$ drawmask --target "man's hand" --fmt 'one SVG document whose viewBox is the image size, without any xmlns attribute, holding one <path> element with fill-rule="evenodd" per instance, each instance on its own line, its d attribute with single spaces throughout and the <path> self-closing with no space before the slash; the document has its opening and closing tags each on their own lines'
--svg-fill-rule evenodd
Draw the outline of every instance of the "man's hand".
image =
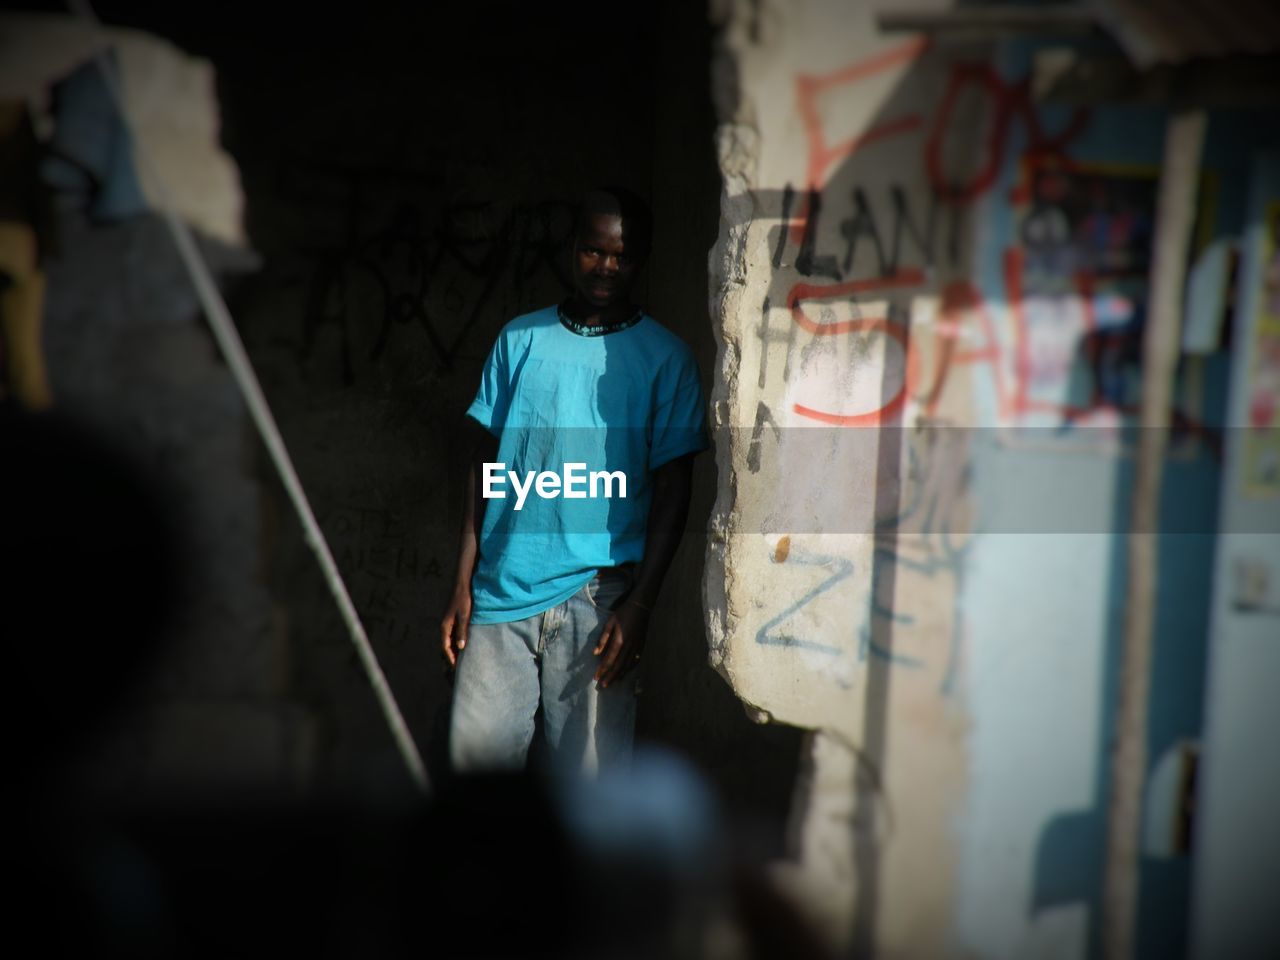
<svg viewBox="0 0 1280 960">
<path fill-rule="evenodd" d="M 595 655 L 604 657 L 593 678 L 602 688 L 606 688 L 612 683 L 623 678 L 639 662 L 647 632 L 649 613 L 637 604 L 628 601 L 616 610 L 607 621 L 598 644 L 593 651 Z"/>
<path fill-rule="evenodd" d="M 458 656 L 466 644 L 472 607 L 472 596 L 469 584 L 463 584 L 456 587 L 451 600 L 441 622 L 441 636 L 443 653 L 451 667 L 456 666 Z"/>
</svg>

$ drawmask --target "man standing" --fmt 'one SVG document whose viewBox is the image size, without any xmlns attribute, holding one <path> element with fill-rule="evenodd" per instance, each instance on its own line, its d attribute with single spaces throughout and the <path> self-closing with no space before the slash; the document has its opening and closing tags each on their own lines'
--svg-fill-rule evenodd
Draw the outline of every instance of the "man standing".
<svg viewBox="0 0 1280 960">
<path fill-rule="evenodd" d="M 573 295 L 562 304 L 516 318 L 503 329 L 485 364 L 478 393 L 467 414 L 487 430 L 472 456 L 455 589 L 441 626 L 443 653 L 457 667 L 450 742 L 451 762 L 457 771 L 523 767 L 540 707 L 549 757 L 556 768 L 587 773 L 630 756 L 634 724 L 636 676 L 654 603 L 680 539 L 688 509 L 693 455 L 706 447 L 704 400 L 690 348 L 631 302 L 631 289 L 649 251 L 652 219 L 644 202 L 625 189 L 608 188 L 587 193 L 579 214 L 572 255 Z"/>
</svg>

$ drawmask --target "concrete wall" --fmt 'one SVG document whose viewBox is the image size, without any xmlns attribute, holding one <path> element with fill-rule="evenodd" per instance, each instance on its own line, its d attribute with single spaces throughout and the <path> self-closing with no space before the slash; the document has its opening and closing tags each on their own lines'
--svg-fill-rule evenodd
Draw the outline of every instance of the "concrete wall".
<svg viewBox="0 0 1280 960">
<path fill-rule="evenodd" d="M 864 5 L 764 4 L 735 6 L 717 70 L 721 165 L 725 179 L 720 242 L 711 266 L 723 339 L 715 404 L 721 484 L 706 575 L 708 612 L 717 664 L 742 698 L 778 720 L 819 730 L 800 791 L 795 841 L 803 856 L 799 895 L 835 934 L 848 938 L 855 915 L 891 929 L 873 939 L 926 952 L 940 944 L 955 859 L 949 813 L 964 795 L 964 718 L 946 692 L 953 687 L 957 556 L 967 538 L 963 476 L 925 469 L 904 484 L 884 483 L 916 448 L 952 441 L 938 432 L 867 431 L 900 406 L 904 341 L 897 339 L 915 275 L 930 264 L 938 240 L 904 234 L 898 253 L 889 248 L 896 208 L 923 229 L 931 201 L 920 155 L 919 114 L 946 82 L 945 62 L 919 59 L 919 43 L 883 42 L 870 26 L 870 8 Z M 855 226 L 852 257 L 841 226 L 852 221 L 859 189 L 884 235 L 884 259 Z M 875 527 L 906 511 L 922 522 L 903 553 L 876 543 Z M 933 290 L 967 274 L 972 247 L 967 231 L 957 228 Z M 907 657 L 914 665 L 894 687 L 893 714 L 887 698 L 890 663 Z M 965 393 L 956 390 L 954 418 L 967 422 Z M 812 180 L 821 213 L 806 219 Z M 910 899 L 892 895 L 898 883 L 914 888 Z M 872 153 L 851 149 L 863 135 Z"/>
<path fill-rule="evenodd" d="M 723 46 L 716 68 L 723 195 L 720 239 L 712 264 L 721 347 L 715 408 L 720 476 L 705 594 L 716 664 L 744 699 L 772 717 L 814 730 L 794 816 L 797 866 L 782 872 L 835 937 L 894 956 L 1087 956 L 1098 949 L 1108 736 L 1125 591 L 1123 530 L 1127 529 L 1133 441 L 1122 428 L 1138 402 L 1137 358 L 1164 119 L 1159 108 L 1043 105 L 1033 97 L 1037 50 L 1031 46 L 964 47 L 878 33 L 870 3 L 723 4 Z M 1163 503 L 1157 631 L 1149 744 L 1152 767 L 1177 765 L 1181 742 L 1199 735 L 1228 361 L 1219 336 L 1214 334 L 1180 365 Z M 1214 114 L 1195 255 L 1240 231 L 1254 119 Z M 1142 955 L 1171 956 L 1183 948 L 1191 865 L 1182 846 L 1156 830 L 1143 849 Z M 1151 824 L 1175 801 L 1161 788 L 1148 798 Z"/>
</svg>

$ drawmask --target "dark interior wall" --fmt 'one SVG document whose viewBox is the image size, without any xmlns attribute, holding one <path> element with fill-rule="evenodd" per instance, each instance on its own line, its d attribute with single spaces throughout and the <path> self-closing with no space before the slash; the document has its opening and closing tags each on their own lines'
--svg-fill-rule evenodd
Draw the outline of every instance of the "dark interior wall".
<svg viewBox="0 0 1280 960">
<path fill-rule="evenodd" d="M 146 13 L 98 4 L 103 20 L 149 29 L 215 64 L 225 146 L 241 171 L 247 231 L 265 266 L 231 304 L 313 505 L 416 739 L 438 758 L 450 688 L 438 652 L 437 625 L 452 577 L 461 495 L 455 467 L 462 418 L 493 336 L 510 317 L 564 296 L 572 200 L 585 184 L 619 181 L 651 197 L 656 217 L 656 247 L 642 291 L 653 314 L 693 345 L 709 391 L 716 350 L 708 319 L 706 258 L 717 227 L 719 182 L 714 160 L 708 76 L 710 30 L 701 4 L 672 2 L 621 9 L 505 3 L 475 4 L 443 16 L 437 7 L 360 5 L 326 17 L 273 24 L 221 5 Z M 705 454 L 698 463 L 691 530 L 673 567 L 649 647 L 640 734 L 679 747 L 712 777 L 733 812 L 781 819 L 790 792 L 798 743 L 795 731 L 750 724 L 732 692 L 707 665 L 701 598 L 705 522 L 714 493 L 714 460 Z M 268 569 L 292 664 L 292 697 L 307 702 L 319 719 L 320 783 L 340 790 L 402 784 L 404 775 L 375 701 L 284 497 L 278 489 L 268 500 Z M 263 482 L 276 486 L 264 461 Z"/>
<path fill-rule="evenodd" d="M 250 236 L 268 267 L 236 312 L 326 534 L 416 739 L 433 755 L 440 753 L 449 688 L 438 653 L 437 625 L 451 583 L 461 499 L 456 468 L 461 422 L 492 339 L 510 317 L 563 297 L 571 201 L 584 180 L 616 180 L 646 190 L 651 162 L 652 99 L 644 70 L 592 47 L 595 25 L 538 21 L 515 3 L 440 19 L 431 11 L 363 9 L 339 23 L 316 24 L 279 57 L 251 58 L 241 49 L 219 70 L 225 144 L 242 170 Z M 402 778 L 398 759 L 344 631 L 291 518 L 282 516 L 274 549 L 275 591 L 287 613 L 298 693 L 312 702 L 322 720 L 321 755 L 331 783 L 344 788 Z M 640 45 L 652 34 L 647 19 L 631 17 L 608 25 L 620 42 Z"/>
</svg>

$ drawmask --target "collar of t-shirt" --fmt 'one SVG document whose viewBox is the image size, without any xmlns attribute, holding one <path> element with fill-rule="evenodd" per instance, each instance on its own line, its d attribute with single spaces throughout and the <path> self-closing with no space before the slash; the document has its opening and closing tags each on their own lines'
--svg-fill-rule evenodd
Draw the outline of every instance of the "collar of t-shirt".
<svg viewBox="0 0 1280 960">
<path fill-rule="evenodd" d="M 621 320 L 596 325 L 584 324 L 569 317 L 562 303 L 557 309 L 558 317 L 561 324 L 571 332 L 584 337 L 598 337 L 630 328 L 640 321 L 643 316 L 643 310 L 638 309 L 631 315 Z"/>
</svg>

